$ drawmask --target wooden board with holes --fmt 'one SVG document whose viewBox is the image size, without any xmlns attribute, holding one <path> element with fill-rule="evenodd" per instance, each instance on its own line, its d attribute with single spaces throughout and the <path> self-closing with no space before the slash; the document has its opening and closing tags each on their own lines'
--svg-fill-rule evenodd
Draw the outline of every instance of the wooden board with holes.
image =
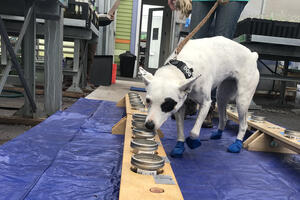
<svg viewBox="0 0 300 200">
<path fill-rule="evenodd" d="M 147 175 L 141 175 L 136 173 L 131 170 L 131 157 L 133 154 L 131 149 L 130 144 L 132 137 L 132 131 L 131 127 L 132 115 L 127 115 L 126 129 L 124 143 L 123 155 L 122 166 L 122 173 L 121 178 L 119 199 L 122 200 L 142 200 L 140 199 L 147 200 L 175 200 L 173 199 L 179 200 L 183 199 L 183 197 L 170 164 L 171 163 L 165 163 L 163 170 L 163 175 L 168 175 L 172 177 L 176 184 L 175 185 L 155 184 L 153 176 Z M 165 191 L 162 193 L 154 193 L 150 192 L 150 188 L 153 188 L 156 187 L 163 189 Z M 166 155 L 162 145 L 159 145 L 158 150 L 158 155 L 165 157 Z M 161 142 L 158 136 L 156 135 L 155 139 L 157 142 Z"/>
<path fill-rule="evenodd" d="M 126 109 L 126 114 L 145 114 L 147 113 L 147 109 L 146 108 L 141 110 L 135 109 L 131 106 L 128 94 L 126 94 L 118 103 L 117 101 L 117 106 L 120 107 L 125 107 Z"/>
<path fill-rule="evenodd" d="M 298 153 L 300 153 L 300 141 L 296 139 L 291 139 L 284 136 L 283 137 L 284 128 L 277 125 L 271 123 L 267 121 L 261 122 L 256 122 L 251 120 L 247 120 L 248 126 L 270 136 L 275 139 L 281 144 L 286 147 Z M 237 113 L 232 111 L 229 109 L 227 109 L 227 114 L 229 118 L 230 119 L 238 123 L 239 122 Z"/>
<path fill-rule="evenodd" d="M 116 106 L 119 107 L 125 107 L 126 111 L 126 115 L 130 115 L 137 114 L 147 115 L 147 111 L 146 107 L 143 111 L 137 110 L 132 108 L 130 103 L 128 94 L 126 94 L 122 99 L 117 102 Z M 120 126 L 118 125 L 123 126 L 122 121 L 121 119 L 119 123 L 118 121 L 117 125 L 116 123 L 112 129 L 112 134 L 123 134 L 126 132 L 124 130 L 123 133 L 122 133 L 119 131 L 123 129 L 122 127 L 118 127 Z M 158 128 L 157 132 L 160 138 L 163 138 L 164 136 L 163 132 L 159 129 Z"/>
</svg>

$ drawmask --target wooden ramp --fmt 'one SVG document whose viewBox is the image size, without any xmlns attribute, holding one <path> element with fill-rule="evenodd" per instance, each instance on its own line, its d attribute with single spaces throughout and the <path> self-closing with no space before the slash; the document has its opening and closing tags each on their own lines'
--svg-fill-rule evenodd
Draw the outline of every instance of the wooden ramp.
<svg viewBox="0 0 300 200">
<path fill-rule="evenodd" d="M 300 141 L 296 139 L 292 139 L 288 138 L 283 135 L 285 128 L 279 126 L 271 123 L 267 121 L 261 122 L 256 122 L 248 119 L 248 129 L 255 130 L 257 131 L 249 137 L 243 144 L 244 148 L 245 148 L 251 151 L 259 151 L 272 152 L 283 153 L 300 154 Z M 227 108 L 227 114 L 229 119 L 237 123 L 239 123 L 238 117 L 237 113 Z"/>
<path fill-rule="evenodd" d="M 133 154 L 130 144 L 132 137 L 132 115 L 137 113 L 142 114 L 146 114 L 146 110 L 144 112 L 132 109 L 129 102 L 128 94 L 116 104 L 117 106 L 126 107 L 127 116 L 123 118 L 113 127 L 112 132 L 114 134 L 125 134 L 123 154 L 121 178 L 119 200 L 124 200 L 179 200 L 183 199 L 183 197 L 170 164 L 171 163 L 166 162 L 163 168 L 162 175 L 167 175 L 171 177 L 175 184 L 155 184 L 154 176 L 137 174 L 131 170 L 131 157 Z M 166 157 L 166 154 L 160 140 L 158 133 L 155 137 L 155 141 L 160 144 L 157 151 L 158 155 L 162 157 Z"/>
</svg>

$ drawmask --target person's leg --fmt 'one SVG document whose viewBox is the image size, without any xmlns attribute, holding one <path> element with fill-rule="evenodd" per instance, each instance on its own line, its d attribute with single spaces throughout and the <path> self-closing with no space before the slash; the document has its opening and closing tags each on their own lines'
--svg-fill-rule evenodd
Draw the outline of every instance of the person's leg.
<svg viewBox="0 0 300 200">
<path fill-rule="evenodd" d="M 87 63 L 88 61 L 87 66 L 87 79 L 89 85 L 90 83 L 90 74 L 92 65 L 93 65 L 95 53 L 96 53 L 97 45 L 97 43 L 89 43 L 88 46 L 88 54 Z"/>
<path fill-rule="evenodd" d="M 223 36 L 232 39 L 234 35 L 236 28 L 237 23 L 241 13 L 247 3 L 248 2 L 230 2 L 227 4 L 218 6 L 214 23 L 214 36 Z M 211 108 L 206 119 L 203 124 L 203 127 L 211 128 L 212 126 L 212 116 L 214 108 L 212 106 Z M 215 105 L 216 101 L 216 92 L 217 88 L 214 88 L 211 93 L 212 101 L 212 105 Z"/>
<path fill-rule="evenodd" d="M 215 31 L 215 35 L 218 36 L 223 36 L 227 38 L 232 39 L 234 36 L 238 20 L 243 10 L 247 3 L 248 2 L 232 1 L 234 2 L 229 2 L 228 4 L 221 6 L 218 7 L 216 13 Z"/>
<path fill-rule="evenodd" d="M 214 2 L 192 2 L 192 14 L 190 28 L 190 32 L 196 27 L 207 14 L 214 4 Z M 214 13 L 210 18 L 195 35 L 192 39 L 199 39 L 201 38 L 210 37 L 210 28 L 214 18 Z M 185 116 L 190 115 L 195 115 L 197 112 L 197 105 L 194 101 L 187 99 L 185 103 L 186 107 Z M 204 126 L 206 127 L 205 124 L 204 122 Z"/>
<path fill-rule="evenodd" d="M 214 2 L 194 2 L 193 0 L 192 5 L 192 14 L 190 28 L 190 32 L 196 27 L 207 14 L 214 4 Z M 209 36 L 209 31 L 211 24 L 213 20 L 214 14 L 210 17 L 210 18 L 195 35 L 193 38 L 195 39 L 207 37 Z"/>
</svg>

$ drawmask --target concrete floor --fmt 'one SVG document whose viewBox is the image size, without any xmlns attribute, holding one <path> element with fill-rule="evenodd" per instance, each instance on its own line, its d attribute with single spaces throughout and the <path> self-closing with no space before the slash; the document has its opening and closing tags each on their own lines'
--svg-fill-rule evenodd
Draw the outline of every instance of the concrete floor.
<svg viewBox="0 0 300 200">
<path fill-rule="evenodd" d="M 258 105 L 262 105 L 263 109 L 259 111 L 255 111 L 255 114 L 267 117 L 267 120 L 273 123 L 277 124 L 286 128 L 296 130 L 300 130 L 300 115 L 291 111 L 298 107 L 290 103 L 284 106 L 278 106 L 276 98 L 255 97 L 255 101 Z M 144 83 L 140 80 L 124 79 L 115 81 L 117 83 L 110 86 L 102 86 L 98 87 L 95 91 L 87 96 L 87 98 L 92 99 L 98 99 L 117 102 L 127 93 L 128 93 L 131 86 L 144 88 Z M 0 124 L 0 145 L 16 137 L 21 134 L 32 127 L 17 125 L 12 126 Z M 4 98 L 0 98 L 0 115 L 3 116 L 10 116 L 15 113 L 17 108 L 20 108 L 23 104 L 25 98 L 18 98 L 12 99 Z M 77 99 L 67 98 L 63 98 L 63 109 L 65 109 L 72 105 Z M 38 103 L 43 102 L 43 96 L 37 96 Z M 145 92 L 137 92 L 144 98 L 145 98 Z M 1 109 L 3 107 L 12 107 L 9 109 Z"/>
<path fill-rule="evenodd" d="M 122 78 L 122 80 L 117 80 L 116 83 L 110 86 L 101 86 L 96 89 L 92 94 L 88 95 L 88 98 L 93 99 L 98 99 L 117 102 L 128 93 L 131 86 L 138 87 L 144 87 L 143 81 L 139 80 L 134 80 L 126 78 Z M 19 98 L 0 98 L 0 116 L 13 116 L 17 110 L 23 106 L 24 102 L 24 96 Z M 30 126 L 16 125 L 8 125 L 0 124 L 0 145 L 16 137 L 31 128 Z M 71 98 L 67 98 L 63 97 L 63 110 L 67 108 L 77 101 L 77 99 Z M 43 96 L 37 94 L 36 99 L 38 107 L 42 108 L 43 104 Z M 144 99 L 145 96 L 145 92 L 138 92 Z"/>
</svg>

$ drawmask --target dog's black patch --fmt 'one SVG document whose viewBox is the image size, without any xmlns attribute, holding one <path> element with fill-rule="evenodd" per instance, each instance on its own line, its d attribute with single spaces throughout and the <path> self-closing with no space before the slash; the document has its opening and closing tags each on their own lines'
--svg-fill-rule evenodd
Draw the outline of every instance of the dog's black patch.
<svg viewBox="0 0 300 200">
<path fill-rule="evenodd" d="M 165 100 L 161 105 L 161 110 L 164 112 L 169 112 L 173 110 L 177 103 L 176 101 L 175 101 L 171 98 L 165 98 Z"/>
</svg>

